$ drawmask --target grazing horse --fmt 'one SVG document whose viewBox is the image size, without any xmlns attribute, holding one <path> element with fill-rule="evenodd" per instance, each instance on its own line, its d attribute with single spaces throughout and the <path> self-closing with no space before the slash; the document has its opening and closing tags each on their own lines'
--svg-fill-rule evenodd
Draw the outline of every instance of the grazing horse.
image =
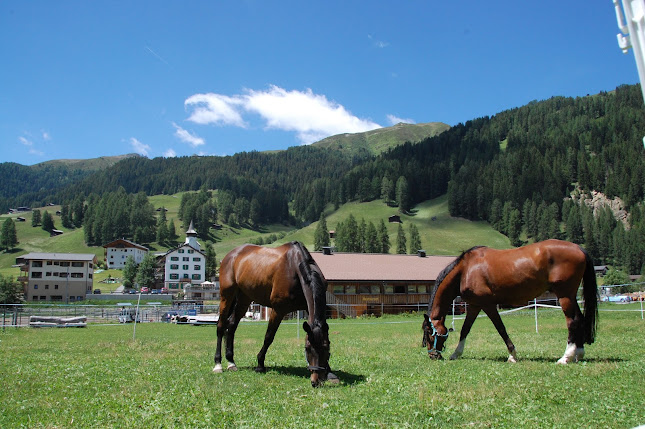
<svg viewBox="0 0 645 429">
<path fill-rule="evenodd" d="M 556 362 L 560 364 L 581 360 L 584 355 L 584 343 L 590 344 L 594 342 L 598 312 L 596 279 L 592 260 L 585 250 L 576 244 L 557 240 L 548 240 L 508 250 L 497 250 L 479 246 L 467 250 L 439 274 L 429 303 L 428 314 L 424 314 L 423 325 L 429 356 L 439 360 L 449 333 L 445 326 L 445 319 L 454 298 L 459 295 L 468 304 L 466 316 L 460 335 L 460 341 L 450 359 L 457 359 L 462 355 L 466 338 L 481 309 L 487 314 L 508 348 L 510 362 L 517 362 L 515 347 L 508 335 L 497 310 L 497 305 L 523 305 L 548 290 L 556 294 L 565 316 L 569 334 L 564 355 Z M 577 303 L 576 296 L 581 280 L 583 281 L 584 316 Z"/>
<path fill-rule="evenodd" d="M 298 242 L 291 242 L 275 248 L 269 248 L 246 244 L 238 247 L 229 252 L 222 261 L 220 269 L 220 316 L 218 322 L 214 373 L 222 372 L 221 357 L 222 338 L 226 335 L 226 356 L 229 370 L 237 370 L 234 360 L 234 336 L 239 323 L 252 301 L 271 308 L 268 325 L 263 346 L 257 356 L 258 364 L 255 370 L 259 372 L 265 372 L 265 356 L 285 315 L 296 310 L 308 310 L 309 318 L 302 325 L 307 334 L 305 340 L 305 353 L 311 375 L 311 384 L 315 388 L 328 379 L 333 382 L 339 381 L 329 368 L 330 346 L 326 316 L 326 296 L 327 282 L 320 269 L 304 246 Z"/>
</svg>

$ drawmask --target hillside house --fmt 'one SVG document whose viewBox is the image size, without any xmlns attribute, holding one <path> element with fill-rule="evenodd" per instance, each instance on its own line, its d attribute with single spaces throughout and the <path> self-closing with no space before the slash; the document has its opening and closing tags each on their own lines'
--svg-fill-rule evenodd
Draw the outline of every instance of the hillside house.
<svg viewBox="0 0 645 429">
<path fill-rule="evenodd" d="M 86 294 L 92 293 L 94 267 L 97 261 L 95 254 L 43 253 L 30 253 L 16 258 L 16 264 L 20 267 L 21 275 L 17 278 L 23 285 L 23 290 L 26 301 L 46 301 L 69 302 L 80 301 L 85 299 Z"/>
<path fill-rule="evenodd" d="M 170 250 L 158 258 L 158 266 L 163 270 L 158 274 L 163 280 L 163 286 L 168 289 L 171 293 L 176 293 L 185 288 L 202 284 L 206 279 L 205 273 L 206 259 L 205 255 L 201 250 L 201 246 L 197 239 L 197 233 L 194 229 L 192 220 L 189 228 L 186 232 L 186 242 L 174 249 Z"/>
<path fill-rule="evenodd" d="M 142 262 L 149 249 L 141 245 L 125 239 L 119 239 L 104 245 L 104 259 L 108 269 L 120 269 L 124 268 L 127 258 L 131 256 L 137 265 Z"/>
</svg>

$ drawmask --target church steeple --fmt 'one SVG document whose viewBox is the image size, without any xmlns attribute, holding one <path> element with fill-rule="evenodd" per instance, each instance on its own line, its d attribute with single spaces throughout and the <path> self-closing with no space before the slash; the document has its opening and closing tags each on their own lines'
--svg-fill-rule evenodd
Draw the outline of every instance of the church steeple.
<svg viewBox="0 0 645 429">
<path fill-rule="evenodd" d="M 200 245 L 197 240 L 197 233 L 194 228 L 193 222 L 192 219 L 190 225 L 186 233 L 186 239 L 185 244 L 187 244 L 197 250 L 201 250 Z"/>
</svg>

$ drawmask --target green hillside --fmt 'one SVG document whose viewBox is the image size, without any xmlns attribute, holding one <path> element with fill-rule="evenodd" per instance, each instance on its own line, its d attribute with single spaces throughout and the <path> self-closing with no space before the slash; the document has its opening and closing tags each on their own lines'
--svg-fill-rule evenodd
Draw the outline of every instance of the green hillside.
<svg viewBox="0 0 645 429">
<path fill-rule="evenodd" d="M 475 245 L 486 245 L 497 248 L 510 248 L 508 238 L 493 229 L 485 222 L 474 222 L 452 217 L 448 214 L 447 196 L 427 201 L 415 207 L 412 215 L 403 215 L 402 220 L 406 234 L 409 223 L 416 224 L 420 232 L 422 244 L 428 254 L 445 255 L 455 255 Z M 59 216 L 54 216 L 56 228 L 64 231 L 64 235 L 52 237 L 40 228 L 31 226 L 31 212 L 22 214 L 0 215 L 0 224 L 9 216 L 15 221 L 18 216 L 26 217 L 26 222 L 15 222 L 19 241 L 18 247 L 11 252 L 0 252 L 0 274 L 18 276 L 18 270 L 11 267 L 18 256 L 30 252 L 93 253 L 101 260 L 103 259 L 103 247 L 89 247 L 84 244 L 83 228 L 69 230 L 62 228 Z M 225 224 L 221 230 L 211 230 L 212 244 L 220 261 L 228 251 L 239 245 L 254 241 L 261 237 L 266 238 L 275 233 L 280 239 L 270 245 L 274 246 L 293 240 L 301 241 L 313 250 L 313 236 L 317 222 L 298 230 L 286 225 L 265 225 L 260 232 L 243 228 L 233 228 Z M 333 230 L 339 222 L 345 220 L 352 212 L 359 222 L 361 218 L 376 224 L 396 213 L 396 208 L 389 207 L 378 200 L 366 203 L 349 203 L 342 206 L 336 211 L 329 210 L 327 218 L 328 227 Z M 150 197 L 151 203 L 157 208 L 164 206 L 168 209 L 167 218 L 174 219 L 179 242 L 183 242 L 185 235 L 177 215 L 182 194 L 175 195 L 161 195 Z M 392 249 L 395 247 L 398 224 L 387 223 Z M 169 249 L 152 242 L 149 246 L 152 252 L 163 252 Z M 40 208 L 51 213 L 61 210 L 59 206 Z"/>
<path fill-rule="evenodd" d="M 48 167 L 52 167 L 63 166 L 73 170 L 80 170 L 89 172 L 102 170 L 110 167 L 124 159 L 135 157 L 139 157 L 141 156 L 135 153 L 130 153 L 130 154 L 111 156 L 102 156 L 97 158 L 87 159 L 62 159 L 47 161 L 33 165 L 31 168 L 36 170 Z"/>
<path fill-rule="evenodd" d="M 449 129 L 449 125 L 439 122 L 432 122 L 430 123 L 412 124 L 400 123 L 391 127 L 382 128 L 361 133 L 343 134 L 331 136 L 313 144 L 314 146 L 338 150 L 351 156 L 356 155 L 377 155 L 406 142 L 410 142 L 414 143 L 419 142 L 429 137 L 435 136 Z"/>
</svg>

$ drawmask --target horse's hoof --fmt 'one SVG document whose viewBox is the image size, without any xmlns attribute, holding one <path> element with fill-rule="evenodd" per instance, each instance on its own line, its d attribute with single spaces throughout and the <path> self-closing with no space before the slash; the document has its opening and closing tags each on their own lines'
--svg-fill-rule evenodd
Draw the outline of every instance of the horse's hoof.
<svg viewBox="0 0 645 429">
<path fill-rule="evenodd" d="M 234 363 L 230 363 L 227 367 L 227 370 L 230 371 L 237 371 L 238 369 Z"/>
<path fill-rule="evenodd" d="M 566 357 L 562 357 L 555 363 L 560 365 L 564 365 L 568 364 L 568 359 Z"/>
<path fill-rule="evenodd" d="M 255 368 L 255 372 L 260 373 L 264 373 L 266 372 L 266 368 L 264 367 L 259 367 L 259 366 Z"/>
<path fill-rule="evenodd" d="M 214 368 L 213 367 L 213 372 L 216 373 L 221 373 L 223 372 L 222 365 L 220 364 L 216 364 Z"/>
<path fill-rule="evenodd" d="M 517 361 L 515 357 L 513 356 L 509 356 L 507 360 L 507 362 L 512 363 L 517 363 Z"/>
<path fill-rule="evenodd" d="M 460 356 L 456 354 L 453 353 L 449 358 L 451 360 L 457 360 Z"/>
</svg>

